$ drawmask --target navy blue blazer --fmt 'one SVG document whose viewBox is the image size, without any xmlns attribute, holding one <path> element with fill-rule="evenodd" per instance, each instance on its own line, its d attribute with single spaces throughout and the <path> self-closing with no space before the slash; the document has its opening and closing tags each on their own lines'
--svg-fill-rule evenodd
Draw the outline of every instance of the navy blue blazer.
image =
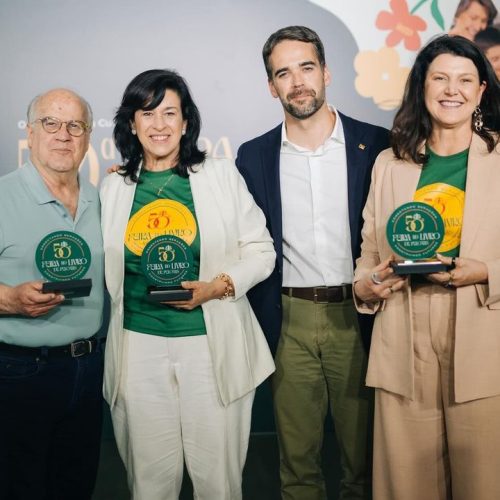
<svg viewBox="0 0 500 500">
<path fill-rule="evenodd" d="M 268 230 L 273 238 L 277 257 L 276 266 L 271 276 L 248 292 L 248 298 L 265 334 L 271 349 L 274 354 L 279 339 L 282 319 L 281 296 L 283 260 L 282 237 L 282 218 L 280 184 L 280 174 L 281 124 L 267 133 L 241 145 L 237 154 L 236 164 L 256 202 L 263 211 L 266 217 Z M 348 205 L 352 255 L 354 260 L 360 255 L 362 220 L 362 212 L 369 189 L 372 167 L 378 154 L 389 146 L 388 133 L 386 129 L 356 120 L 339 113 L 345 134 L 348 181 Z M 365 346 L 369 345 L 373 317 L 366 315 L 358 315 Z"/>
</svg>

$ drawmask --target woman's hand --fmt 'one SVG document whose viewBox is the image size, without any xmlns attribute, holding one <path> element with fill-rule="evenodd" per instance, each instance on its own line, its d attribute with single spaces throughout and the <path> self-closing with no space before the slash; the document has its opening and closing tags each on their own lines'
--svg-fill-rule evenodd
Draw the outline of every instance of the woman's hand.
<svg viewBox="0 0 500 500">
<path fill-rule="evenodd" d="M 480 283 L 488 283 L 488 270 L 485 263 L 474 259 L 458 257 L 447 257 L 437 254 L 437 259 L 450 267 L 449 271 L 431 274 L 427 275 L 427 279 L 432 282 L 447 287 L 457 287 Z"/>
<path fill-rule="evenodd" d="M 193 294 L 192 298 L 190 300 L 180 301 L 174 301 L 162 302 L 162 303 L 178 309 L 191 310 L 210 300 L 218 299 L 224 296 L 226 289 L 226 283 L 220 279 L 215 279 L 210 282 L 200 281 L 185 281 L 180 284 L 185 289 L 192 290 Z"/>
<path fill-rule="evenodd" d="M 357 297 L 364 302 L 373 302 L 388 299 L 394 293 L 402 289 L 406 281 L 406 277 L 395 275 L 393 270 L 390 266 L 390 262 L 395 258 L 390 257 L 372 269 L 371 275 L 355 283 L 354 291 Z"/>
</svg>

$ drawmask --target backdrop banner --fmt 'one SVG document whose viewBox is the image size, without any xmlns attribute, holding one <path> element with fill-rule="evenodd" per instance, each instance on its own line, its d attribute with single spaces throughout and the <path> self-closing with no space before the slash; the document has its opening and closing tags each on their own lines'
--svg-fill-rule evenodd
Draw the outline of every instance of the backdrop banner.
<svg viewBox="0 0 500 500">
<path fill-rule="evenodd" d="M 107 167 L 120 161 L 112 140 L 113 116 L 127 83 L 140 72 L 154 68 L 173 68 L 187 79 L 201 112 L 203 123 L 200 145 L 212 156 L 234 157 L 241 143 L 272 128 L 282 120 L 281 105 L 270 96 L 261 55 L 262 46 L 270 34 L 281 27 L 294 24 L 306 25 L 318 32 L 325 45 L 327 62 L 332 74 L 332 82 L 327 92 L 328 101 L 355 118 L 389 127 L 401 97 L 406 77 L 418 49 L 431 37 L 448 29 L 458 0 L 356 0 L 349 2 L 337 0 L 187 0 L 183 2 L 168 0 L 89 0 L 82 2 L 75 0 L 18 0 L 0 3 L 0 44 L 2 56 L 3 77 L 0 82 L 3 118 L 0 123 L 0 176 L 22 165 L 29 155 L 25 134 L 27 105 L 34 96 L 54 87 L 68 87 L 78 92 L 90 102 L 94 111 L 94 126 L 90 149 L 81 167 L 83 173 L 97 186 Z"/>
</svg>

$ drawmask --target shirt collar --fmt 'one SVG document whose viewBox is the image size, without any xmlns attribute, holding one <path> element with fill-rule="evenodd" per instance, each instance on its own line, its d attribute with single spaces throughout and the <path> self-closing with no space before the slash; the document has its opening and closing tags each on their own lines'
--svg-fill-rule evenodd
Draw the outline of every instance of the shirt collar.
<svg viewBox="0 0 500 500">
<path fill-rule="evenodd" d="M 339 115 L 337 111 L 333 106 L 329 104 L 328 107 L 331 112 L 335 114 L 336 118 L 334 127 L 331 134 L 325 141 L 322 147 L 326 147 L 332 143 L 336 143 L 345 144 L 345 137 L 342 123 Z M 281 131 L 281 143 L 282 147 L 288 148 L 292 148 L 300 152 L 309 151 L 305 148 L 297 145 L 293 143 L 288 139 L 286 131 L 286 125 L 283 121 Z"/>
<path fill-rule="evenodd" d="M 43 179 L 37 169 L 30 160 L 21 167 L 21 175 L 25 183 L 29 188 L 35 199 L 38 204 L 41 205 L 57 201 L 57 200 L 47 187 Z M 79 174 L 79 201 L 91 202 L 92 200 L 90 189 L 86 182 L 83 182 Z"/>
</svg>

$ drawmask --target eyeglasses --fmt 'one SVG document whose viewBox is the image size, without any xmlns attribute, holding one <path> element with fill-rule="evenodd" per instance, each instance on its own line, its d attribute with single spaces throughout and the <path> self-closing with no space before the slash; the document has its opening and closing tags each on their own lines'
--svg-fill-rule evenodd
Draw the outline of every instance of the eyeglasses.
<svg viewBox="0 0 500 500">
<path fill-rule="evenodd" d="M 48 133 L 53 134 L 59 131 L 64 123 L 67 131 L 72 137 L 79 137 L 92 128 L 89 125 L 82 121 L 75 120 L 67 121 L 62 121 L 56 118 L 50 117 L 45 117 L 37 119 L 32 123 L 41 122 L 43 129 Z"/>
</svg>

